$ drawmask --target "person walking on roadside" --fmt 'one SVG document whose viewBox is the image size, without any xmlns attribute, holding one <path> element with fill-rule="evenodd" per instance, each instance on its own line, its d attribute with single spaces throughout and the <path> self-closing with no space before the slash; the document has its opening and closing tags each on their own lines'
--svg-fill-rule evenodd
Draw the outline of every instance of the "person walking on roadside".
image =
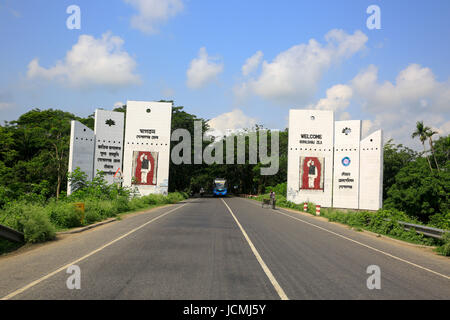
<svg viewBox="0 0 450 320">
<path fill-rule="evenodd" d="M 276 201 L 276 196 L 274 191 L 271 191 L 270 196 L 270 202 L 272 206 L 272 209 L 275 209 Z"/>
</svg>

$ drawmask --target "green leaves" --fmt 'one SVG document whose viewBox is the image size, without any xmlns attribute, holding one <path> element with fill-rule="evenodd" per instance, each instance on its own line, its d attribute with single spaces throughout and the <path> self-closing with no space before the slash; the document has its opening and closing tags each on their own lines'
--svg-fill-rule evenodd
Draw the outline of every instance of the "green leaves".
<svg viewBox="0 0 450 320">
<path fill-rule="evenodd" d="M 402 168 L 395 177 L 395 182 L 389 189 L 387 193 L 388 197 L 385 201 L 385 207 L 398 209 L 407 213 L 409 216 L 416 217 L 423 222 L 428 222 L 430 217 L 435 214 L 446 214 L 449 210 L 450 178 L 450 170 L 444 170 L 430 172 L 425 159 L 419 158 Z"/>
<path fill-rule="evenodd" d="M 0 178 L 0 184 L 9 188 L 13 192 L 15 199 L 24 196 L 30 196 L 36 192 L 36 186 L 40 186 L 42 182 L 46 181 L 47 188 L 38 190 L 39 194 L 46 198 L 60 194 L 61 187 L 66 185 L 66 178 L 69 152 L 70 128 L 70 120 L 82 120 L 70 113 L 59 110 L 48 109 L 47 110 L 34 109 L 20 116 L 18 120 L 7 123 L 0 127 Z"/>
</svg>

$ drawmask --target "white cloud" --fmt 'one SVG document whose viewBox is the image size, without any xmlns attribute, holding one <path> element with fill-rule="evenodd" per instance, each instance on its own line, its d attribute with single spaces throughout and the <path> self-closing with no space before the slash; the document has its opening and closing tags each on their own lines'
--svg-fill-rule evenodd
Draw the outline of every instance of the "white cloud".
<svg viewBox="0 0 450 320">
<path fill-rule="evenodd" d="M 404 111 L 411 110 L 411 108 L 424 111 L 428 111 L 431 109 L 437 111 L 448 111 L 450 103 L 450 83 L 441 83 L 437 81 L 431 69 L 422 67 L 417 64 L 412 64 L 399 73 L 394 84 L 388 81 L 381 84 L 377 83 L 378 77 L 378 69 L 372 65 L 357 75 L 352 81 L 352 85 L 356 93 L 365 99 L 367 109 L 373 112 L 384 111 L 387 109 L 398 111 L 400 109 Z"/>
<path fill-rule="evenodd" d="M 223 63 L 219 61 L 215 58 L 209 57 L 205 47 L 202 47 L 199 51 L 198 57 L 192 60 L 189 68 L 187 71 L 187 86 L 193 89 L 197 89 L 201 88 L 205 86 L 212 81 L 216 80 L 218 75 L 223 71 Z"/>
<path fill-rule="evenodd" d="M 352 101 L 361 105 L 363 111 L 372 116 L 372 120 L 362 121 L 363 136 L 377 129 L 383 129 L 385 134 L 385 140 L 393 138 L 395 143 L 402 143 L 416 148 L 420 147 L 419 142 L 411 139 L 411 134 L 414 130 L 417 121 L 424 121 L 425 125 L 433 128 L 442 135 L 450 134 L 450 82 L 438 82 L 431 69 L 423 67 L 417 64 L 412 64 L 399 72 L 394 82 L 387 81 L 380 83 L 378 79 L 378 69 L 372 65 L 358 74 L 348 85 L 335 85 L 327 91 L 327 97 L 312 106 L 318 109 L 326 109 L 341 112 L 341 117 L 346 118 L 347 108 Z"/>
<path fill-rule="evenodd" d="M 259 65 L 260 65 L 263 58 L 263 53 L 260 51 L 258 51 L 251 57 L 246 60 L 246 62 L 242 68 L 242 74 L 245 76 L 249 75 L 251 73 L 256 70 Z"/>
<path fill-rule="evenodd" d="M 123 0 L 127 3 L 134 7 L 139 13 L 131 18 L 131 26 L 134 28 L 146 33 L 150 34 L 158 32 L 158 25 L 165 22 L 184 10 L 184 5 L 182 0 Z"/>
<path fill-rule="evenodd" d="M 281 53 L 271 62 L 264 61 L 262 65 L 262 70 L 258 77 L 250 79 L 239 86 L 235 89 L 235 93 L 239 96 L 245 96 L 251 94 L 259 96 L 266 99 L 284 102 L 300 104 L 307 103 L 314 95 L 317 89 L 318 84 L 324 73 L 332 64 L 348 58 L 364 48 L 368 39 L 366 35 L 360 31 L 356 31 L 352 36 L 341 30 L 332 30 L 325 35 L 326 43 L 324 46 L 312 38 L 307 44 L 298 44 Z"/>
<path fill-rule="evenodd" d="M 418 141 L 413 141 L 410 136 L 414 129 L 417 121 L 423 121 L 426 125 L 434 128 L 441 134 L 445 135 L 450 133 L 449 119 L 450 115 L 450 83 L 437 81 L 431 69 L 423 67 L 417 64 L 411 64 L 397 75 L 395 82 L 386 81 L 382 83 L 378 83 L 378 69 L 374 66 L 370 66 L 355 77 L 352 82 L 355 94 L 362 105 L 364 110 L 374 115 L 373 128 L 384 128 L 386 139 L 393 138 L 395 142 L 419 147 Z"/>
<path fill-rule="evenodd" d="M 450 133 L 450 121 L 446 121 L 446 122 L 441 124 L 441 125 L 436 128 L 436 132 L 437 131 L 439 135 L 446 135 Z"/>
<path fill-rule="evenodd" d="M 29 63 L 27 75 L 28 79 L 38 78 L 55 81 L 67 86 L 77 88 L 87 88 L 93 86 L 104 86 L 112 88 L 116 88 L 123 87 L 140 83 L 140 79 L 138 75 L 134 74 L 136 63 L 130 55 L 122 49 L 124 41 L 120 37 L 114 36 L 110 33 L 104 33 L 101 38 L 97 39 L 89 35 L 80 35 L 78 41 L 66 55 L 65 59 L 57 62 L 54 67 L 48 68 L 40 67 L 38 59 L 34 59 Z"/>
<path fill-rule="evenodd" d="M 353 95 L 353 91 L 350 86 L 346 85 L 339 84 L 334 86 L 327 90 L 326 94 L 326 98 L 320 99 L 316 104 L 312 106 L 314 109 L 321 110 L 331 110 L 337 112 L 343 111 L 349 106 L 351 99 Z"/>
<path fill-rule="evenodd" d="M 351 117 L 350 113 L 346 112 L 342 112 L 341 114 L 340 112 L 339 119 L 340 121 L 351 120 L 352 117 Z"/>
<path fill-rule="evenodd" d="M 364 138 L 369 135 L 370 132 L 373 131 L 374 123 L 370 120 L 362 120 L 361 137 Z"/>
<path fill-rule="evenodd" d="M 126 104 L 120 101 L 119 101 L 114 104 L 114 108 L 121 108 Z"/>
<path fill-rule="evenodd" d="M 225 135 L 231 132 L 235 132 L 241 129 L 252 129 L 257 123 L 257 119 L 249 117 L 244 114 L 242 110 L 236 109 L 230 112 L 222 114 L 210 120 L 208 123 L 210 126 L 210 130 L 208 134 L 213 136 L 220 137 Z"/>
</svg>

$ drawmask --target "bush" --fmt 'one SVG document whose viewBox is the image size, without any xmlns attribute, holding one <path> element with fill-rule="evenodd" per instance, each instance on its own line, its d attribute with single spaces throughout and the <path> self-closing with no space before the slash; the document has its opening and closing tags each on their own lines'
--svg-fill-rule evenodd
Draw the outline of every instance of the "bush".
<svg viewBox="0 0 450 320">
<path fill-rule="evenodd" d="M 6 205 L 12 201 L 14 197 L 14 192 L 13 194 L 12 190 L 7 187 L 3 186 L 0 186 L 0 208 L 4 207 Z"/>
<path fill-rule="evenodd" d="M 177 193 L 172 193 L 168 194 L 167 199 L 168 203 L 173 204 L 177 203 L 187 198 L 180 193 L 179 193 L 175 192 Z"/>
<path fill-rule="evenodd" d="M 418 222 L 409 218 L 407 215 L 400 211 L 393 209 L 388 210 L 382 209 L 376 212 L 368 212 L 364 211 L 358 212 L 350 212 L 346 213 L 337 211 L 332 209 L 329 209 L 324 211 L 323 215 L 331 221 L 342 223 L 359 229 L 365 229 L 373 232 L 416 243 L 431 245 L 436 244 L 434 239 L 427 238 L 420 234 L 418 234 L 412 229 L 406 230 L 396 221 L 403 221 L 418 224 Z"/>
<path fill-rule="evenodd" d="M 151 194 L 149 195 L 141 198 L 149 205 L 159 205 L 168 203 L 166 198 L 164 195 L 160 194 Z"/>
<path fill-rule="evenodd" d="M 22 217 L 21 222 L 23 226 L 23 232 L 25 237 L 25 241 L 31 243 L 36 243 L 51 240 L 55 238 L 55 228 L 51 223 L 43 208 L 34 211 L 33 209 L 26 213 L 26 215 Z"/>
<path fill-rule="evenodd" d="M 308 203 L 307 212 L 313 215 L 316 215 L 316 204 L 309 202 Z"/>
<path fill-rule="evenodd" d="M 449 211 L 445 214 L 437 214 L 430 216 L 429 225 L 433 227 L 439 228 L 441 229 L 450 230 L 450 211 Z"/>
<path fill-rule="evenodd" d="M 24 209 L 26 208 L 26 203 L 22 202 L 14 202 L 9 204 L 2 210 L 2 211 L 0 215 L 0 224 L 2 224 L 13 229 L 20 231 L 22 227 L 19 221 L 20 217 L 22 217 L 24 213 Z"/>
<path fill-rule="evenodd" d="M 106 200 L 99 200 L 90 198 L 85 201 L 85 224 L 91 224 L 112 217 L 116 216 L 119 212 L 118 211 L 118 207 L 116 206 L 114 201 Z"/>
<path fill-rule="evenodd" d="M 33 243 L 37 242 L 41 242 L 53 239 L 55 235 L 55 229 L 46 213 L 45 208 L 41 206 L 24 202 L 17 202 L 6 206 L 0 215 L 0 224 L 2 224 L 18 231 L 24 233 L 25 241 Z"/>
<path fill-rule="evenodd" d="M 144 208 L 146 208 L 148 205 L 144 197 L 140 198 L 135 198 L 131 199 L 129 204 L 130 208 L 130 210 L 134 211 L 137 210 Z"/>
<path fill-rule="evenodd" d="M 450 210 L 450 203 L 449 199 L 450 189 L 450 161 L 444 170 L 434 170 L 431 173 L 427 162 L 424 158 L 420 158 L 404 166 L 395 177 L 395 183 L 391 186 L 387 192 L 388 197 L 385 201 L 385 208 L 394 208 L 405 212 L 412 217 L 416 218 L 425 223 L 429 222 L 432 216 L 439 214 L 444 214 Z"/>
<path fill-rule="evenodd" d="M 266 187 L 265 188 L 265 192 L 267 193 L 271 193 L 269 192 L 273 191 L 276 193 L 277 197 L 280 196 L 286 197 L 287 193 L 287 182 L 283 182 L 285 183 L 281 183 L 273 187 L 272 186 Z"/>
<path fill-rule="evenodd" d="M 50 220 L 53 224 L 59 227 L 65 228 L 69 228 L 78 227 L 82 225 L 81 220 L 82 222 L 82 213 L 76 209 L 73 203 L 69 203 L 59 202 L 53 201 L 48 204 L 45 209 Z"/>
<path fill-rule="evenodd" d="M 444 233 L 443 239 L 442 239 L 444 243 L 442 246 L 438 247 L 436 251 L 440 254 L 444 256 L 450 256 L 450 233 L 446 233 L 445 235 Z"/>
<path fill-rule="evenodd" d="M 129 201 L 127 197 L 121 196 L 114 200 L 114 205 L 116 206 L 118 213 L 121 213 L 129 211 L 130 209 Z"/>
</svg>

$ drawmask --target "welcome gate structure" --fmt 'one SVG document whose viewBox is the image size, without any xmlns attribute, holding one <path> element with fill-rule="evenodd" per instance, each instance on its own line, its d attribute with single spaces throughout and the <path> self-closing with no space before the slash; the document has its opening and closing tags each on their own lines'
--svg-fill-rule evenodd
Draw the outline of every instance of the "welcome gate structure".
<svg viewBox="0 0 450 320">
<path fill-rule="evenodd" d="M 97 109 L 95 113 L 95 127 L 94 131 L 77 121 L 71 121 L 70 150 L 68 172 L 73 172 L 77 167 L 87 175 L 88 180 L 92 180 L 98 171 L 103 171 L 105 175 L 105 180 L 110 184 L 115 182 L 114 177 L 117 172 L 123 172 L 123 186 L 132 188 L 135 195 L 147 195 L 152 193 L 167 194 L 168 190 L 172 103 L 160 102 L 127 101 L 126 122 L 124 113 Z M 73 192 L 71 183 L 68 181 L 68 195 Z"/>
<path fill-rule="evenodd" d="M 381 129 L 361 140 L 361 120 L 334 121 L 334 111 L 310 110 L 290 110 L 289 119 L 288 175 L 287 184 L 287 200 L 299 204 L 305 202 L 312 202 L 323 207 L 329 207 L 353 209 L 377 210 L 382 207 L 383 168 L 383 136 Z"/>
</svg>

